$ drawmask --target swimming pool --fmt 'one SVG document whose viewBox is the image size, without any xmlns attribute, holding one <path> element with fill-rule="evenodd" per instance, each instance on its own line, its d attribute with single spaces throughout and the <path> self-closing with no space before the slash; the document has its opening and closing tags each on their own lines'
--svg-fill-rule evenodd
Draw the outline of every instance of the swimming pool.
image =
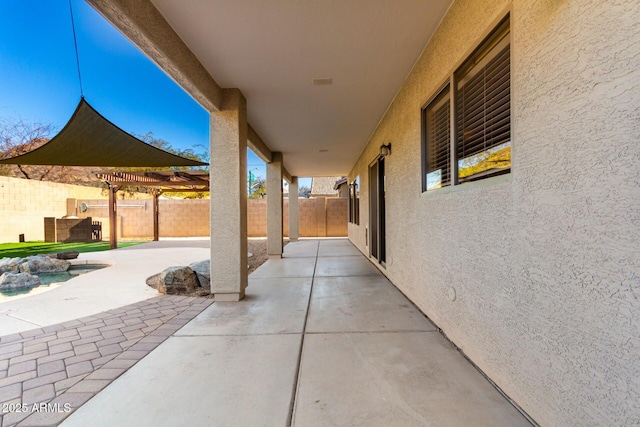
<svg viewBox="0 0 640 427">
<path fill-rule="evenodd" d="M 110 266 L 108 264 L 90 263 L 85 264 L 79 264 L 71 265 L 67 271 L 51 273 L 35 273 L 40 278 L 41 284 L 35 287 L 22 289 L 0 290 L 0 303 L 44 292 L 50 290 L 79 275 L 87 273 Z"/>
</svg>

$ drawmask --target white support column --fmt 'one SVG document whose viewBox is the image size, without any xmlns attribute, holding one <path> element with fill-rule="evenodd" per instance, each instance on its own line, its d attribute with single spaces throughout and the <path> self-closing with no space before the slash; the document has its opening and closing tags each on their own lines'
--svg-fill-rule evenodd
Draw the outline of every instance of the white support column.
<svg viewBox="0 0 640 427">
<path fill-rule="evenodd" d="M 210 198 L 211 260 L 211 291 L 217 301 L 238 301 L 243 299 L 248 282 L 247 253 L 247 153 L 247 136 L 248 132 L 246 100 L 239 89 L 224 89 L 221 111 L 211 112 L 210 127 Z"/>
<path fill-rule="evenodd" d="M 289 188 L 289 241 L 293 242 L 299 240 L 299 218 L 298 195 L 299 190 L 298 185 L 298 177 L 293 176 L 290 183 Z"/>
<path fill-rule="evenodd" d="M 282 153 L 278 152 L 272 152 L 272 162 L 267 164 L 267 253 L 269 258 L 281 258 L 283 250 L 283 195 L 282 182 L 283 178 L 282 169 Z"/>
</svg>

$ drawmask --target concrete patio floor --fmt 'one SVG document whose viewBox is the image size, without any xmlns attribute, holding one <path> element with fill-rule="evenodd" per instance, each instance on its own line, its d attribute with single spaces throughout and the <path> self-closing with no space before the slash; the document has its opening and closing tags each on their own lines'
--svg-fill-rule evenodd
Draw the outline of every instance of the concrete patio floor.
<svg viewBox="0 0 640 427">
<path fill-rule="evenodd" d="M 218 426 L 285 425 L 310 426 L 349 425 L 384 426 L 467 425 L 506 426 L 530 424 L 436 329 L 350 242 L 344 239 L 322 240 L 304 240 L 286 245 L 284 259 L 270 260 L 251 275 L 245 301 L 210 305 L 107 385 L 63 422 L 65 426 L 113 426 L 214 425 Z"/>
</svg>

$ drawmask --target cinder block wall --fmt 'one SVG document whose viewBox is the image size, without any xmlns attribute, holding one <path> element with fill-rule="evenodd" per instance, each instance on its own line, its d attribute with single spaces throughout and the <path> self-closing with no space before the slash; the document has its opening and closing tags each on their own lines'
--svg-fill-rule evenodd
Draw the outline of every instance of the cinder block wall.
<svg viewBox="0 0 640 427">
<path fill-rule="evenodd" d="M 17 242 L 20 234 L 25 234 L 25 240 L 44 240 L 44 217 L 60 218 L 71 214 L 83 218 L 89 217 L 102 222 L 103 241 L 109 238 L 108 210 L 108 196 L 102 189 L 64 184 L 0 177 L 0 242 Z M 209 199 L 194 199 L 188 200 L 160 199 L 159 204 L 159 231 L 161 237 L 193 237 L 210 235 Z M 347 236 L 347 199 L 325 198 L 299 199 L 300 237 Z M 153 199 L 147 194 L 126 194 L 127 199 L 117 199 L 118 238 L 153 238 Z M 248 237 L 266 237 L 266 199 L 250 199 L 248 203 Z M 288 237 L 288 199 L 283 200 L 283 233 Z M 84 203 L 87 208 L 83 213 L 80 206 Z"/>
<path fill-rule="evenodd" d="M 117 232 L 119 238 L 153 238 L 153 199 L 136 199 L 134 200 L 117 200 L 118 227 Z M 100 221 L 102 224 L 102 232 L 103 240 L 108 240 L 109 232 L 109 224 L 108 199 L 72 199 L 68 201 L 69 210 L 68 215 L 75 215 L 81 218 L 92 217 L 94 221 Z M 79 207 L 84 203 L 88 209 L 83 213 Z"/>
<path fill-rule="evenodd" d="M 159 200 L 159 232 L 161 237 L 187 237 L 210 236 L 210 199 L 170 200 Z M 152 227 L 153 223 L 151 219 L 151 236 L 153 233 Z"/>
<path fill-rule="evenodd" d="M 348 199 L 330 198 L 319 197 L 307 199 L 299 198 L 299 237 L 347 237 L 347 207 Z M 248 237 L 266 237 L 267 224 L 266 199 L 249 199 L 248 204 Z M 283 200 L 283 233 L 286 238 L 289 234 L 289 223 L 288 198 Z"/>
<path fill-rule="evenodd" d="M 316 218 L 317 214 L 316 203 L 316 199 L 299 199 L 299 237 L 313 237 L 317 236 L 317 222 Z"/>
<path fill-rule="evenodd" d="M 14 178 L 0 176 L 0 242 L 18 242 L 18 234 L 24 234 L 27 241 L 44 240 L 44 217 L 51 217 L 59 218 L 67 214 L 67 198 L 89 198 L 96 199 L 105 197 L 100 188 L 80 186 Z"/>
<path fill-rule="evenodd" d="M 344 198 L 330 198 L 326 200 L 326 237 L 340 237 L 347 236 L 348 230 L 347 216 L 348 212 L 348 199 Z"/>
<path fill-rule="evenodd" d="M 267 224 L 266 203 L 267 203 L 266 199 L 249 199 L 247 205 L 247 231 L 248 237 L 262 237 L 266 236 Z"/>
</svg>

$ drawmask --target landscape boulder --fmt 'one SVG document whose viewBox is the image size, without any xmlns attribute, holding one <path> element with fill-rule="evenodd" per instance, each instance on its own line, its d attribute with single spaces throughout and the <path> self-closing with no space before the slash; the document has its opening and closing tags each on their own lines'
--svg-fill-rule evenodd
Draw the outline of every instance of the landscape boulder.
<svg viewBox="0 0 640 427">
<path fill-rule="evenodd" d="M 204 289 L 210 290 L 210 261 L 211 260 L 207 259 L 202 261 L 192 263 L 189 266 L 195 273 L 197 277 L 200 287 Z"/>
<path fill-rule="evenodd" d="M 56 254 L 55 253 L 55 258 L 62 260 L 77 259 L 79 255 L 79 252 L 75 251 L 63 251 L 65 252 L 60 252 Z"/>
<path fill-rule="evenodd" d="M 67 271 L 71 265 L 68 261 L 52 258 L 45 256 L 38 255 L 27 257 L 20 265 L 20 272 L 27 273 L 50 272 L 60 272 Z"/>
<path fill-rule="evenodd" d="M 0 277 L 0 290 L 8 290 L 28 288 L 39 286 L 41 283 L 39 277 L 32 275 L 28 273 L 18 273 L 4 272 Z"/>
<path fill-rule="evenodd" d="M 198 287 L 198 280 L 194 271 L 189 267 L 178 266 L 176 267 L 169 267 L 159 274 L 149 277 L 146 282 L 150 286 L 158 290 L 158 293 L 165 294 L 191 293 L 196 291 Z"/>
<path fill-rule="evenodd" d="M 159 293 L 162 288 L 164 294 L 164 284 L 161 278 L 161 273 L 159 273 L 152 276 L 151 276 L 146 279 L 146 284 L 151 287 L 159 291 Z"/>
<path fill-rule="evenodd" d="M 18 273 L 20 265 L 24 262 L 24 258 L 17 258 L 19 257 L 13 258 L 5 257 L 0 260 L 0 274 L 7 272 L 13 272 Z"/>
</svg>

